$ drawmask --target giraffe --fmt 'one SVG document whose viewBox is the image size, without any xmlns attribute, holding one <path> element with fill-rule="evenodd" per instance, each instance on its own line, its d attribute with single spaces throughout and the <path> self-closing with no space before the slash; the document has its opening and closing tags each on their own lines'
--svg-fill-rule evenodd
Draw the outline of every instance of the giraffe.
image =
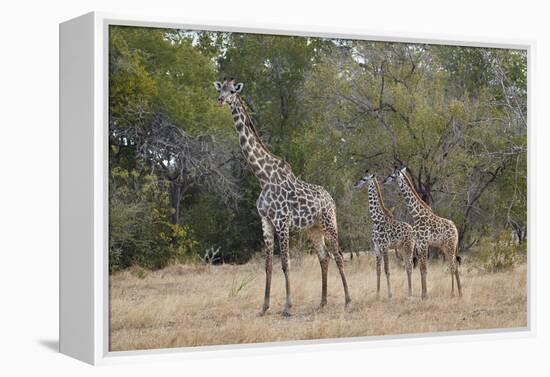
<svg viewBox="0 0 550 377">
<path fill-rule="evenodd" d="M 396 181 L 398 185 L 407 205 L 409 212 L 413 219 L 413 227 L 416 249 L 419 255 L 419 267 L 421 275 L 422 295 L 422 299 L 427 299 L 427 288 L 426 283 L 428 246 L 438 247 L 446 257 L 451 275 L 451 295 L 454 296 L 454 280 L 456 280 L 459 296 L 462 296 L 461 286 L 458 269 L 461 259 L 458 255 L 458 231 L 454 223 L 450 220 L 437 216 L 432 210 L 420 197 L 414 187 L 405 167 L 400 169 L 396 167 L 392 174 L 386 178 L 385 183 Z"/>
<path fill-rule="evenodd" d="M 249 166 L 261 185 L 261 192 L 256 203 L 257 210 L 261 218 L 265 253 L 265 271 L 266 275 L 264 301 L 260 314 L 264 316 L 270 305 L 270 296 L 274 240 L 276 235 L 280 248 L 282 269 L 285 278 L 286 300 L 282 315 L 289 316 L 292 305 L 290 277 L 289 242 L 289 233 L 304 230 L 311 241 L 317 253 L 321 268 L 322 283 L 320 307 L 327 304 L 327 277 L 329 258 L 333 258 L 338 268 L 343 286 L 346 306 L 351 302 L 343 262 L 343 256 L 339 248 L 338 239 L 335 202 L 330 195 L 323 187 L 304 182 L 294 175 L 288 163 L 272 153 L 260 138 L 250 116 L 244 107 L 240 94 L 243 88 L 243 83 L 235 83 L 233 79 L 224 79 L 223 83 L 218 81 L 214 85 L 218 93 L 218 102 L 220 106 L 228 104 L 231 110 L 235 130 L 238 134 L 241 151 Z"/>
<path fill-rule="evenodd" d="M 388 256 L 388 249 L 404 250 L 408 287 L 408 296 L 412 296 L 411 278 L 414 248 L 413 227 L 407 223 L 396 220 L 391 213 L 385 206 L 382 198 L 378 181 L 374 174 L 369 174 L 367 170 L 362 178 L 356 183 L 355 188 L 358 189 L 362 187 L 366 184 L 368 189 L 369 213 L 373 222 L 372 235 L 376 258 L 377 286 L 377 298 L 379 297 L 380 289 L 381 263 L 383 258 L 388 292 L 388 300 L 391 300 L 392 296 L 390 281 L 390 274 Z"/>
</svg>

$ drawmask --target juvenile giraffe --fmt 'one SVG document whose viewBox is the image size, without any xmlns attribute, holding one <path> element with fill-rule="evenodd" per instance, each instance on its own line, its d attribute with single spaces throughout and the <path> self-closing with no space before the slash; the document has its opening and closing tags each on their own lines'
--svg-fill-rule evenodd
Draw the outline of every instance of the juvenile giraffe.
<svg viewBox="0 0 550 377">
<path fill-rule="evenodd" d="M 373 222 L 372 235 L 372 240 L 374 245 L 376 258 L 377 284 L 377 297 L 379 297 L 380 287 L 381 265 L 382 257 L 384 262 L 384 268 L 387 282 L 388 300 L 391 300 L 392 296 L 390 281 L 390 274 L 388 256 L 388 249 L 404 250 L 408 287 L 408 295 L 412 297 L 411 277 L 414 248 L 413 227 L 407 223 L 396 220 L 391 213 L 385 206 L 382 198 L 378 181 L 374 174 L 369 174 L 367 170 L 364 176 L 356 183 L 355 188 L 358 189 L 362 187 L 366 184 L 368 189 L 369 213 Z"/>
<path fill-rule="evenodd" d="M 289 248 L 289 232 L 304 230 L 314 246 L 320 263 L 322 280 L 321 307 L 327 303 L 327 276 L 329 257 L 333 257 L 337 265 L 343 285 L 346 305 L 351 302 L 343 264 L 343 256 L 339 249 L 338 240 L 335 202 L 323 187 L 304 182 L 293 174 L 289 165 L 279 157 L 272 154 L 260 138 L 250 117 L 244 107 L 239 94 L 243 88 L 243 84 L 226 79 L 222 82 L 214 82 L 215 87 L 218 92 L 218 102 L 220 106 L 228 104 L 231 110 L 235 130 L 238 134 L 241 150 L 252 171 L 260 183 L 262 190 L 256 203 L 258 212 L 261 218 L 265 248 L 265 269 L 266 277 L 264 301 L 260 314 L 264 315 L 270 305 L 270 296 L 274 239 L 276 234 L 280 248 L 282 269 L 285 277 L 286 301 L 282 315 L 288 316 L 292 305 L 291 294 Z"/>
<path fill-rule="evenodd" d="M 454 223 L 450 220 L 437 216 L 432 210 L 420 197 L 414 187 L 410 178 L 406 173 L 406 168 L 395 168 L 394 172 L 387 178 L 385 182 L 396 181 L 405 200 L 410 214 L 413 219 L 413 228 L 416 245 L 416 249 L 419 255 L 422 291 L 422 299 L 427 299 L 427 288 L 426 284 L 428 247 L 431 246 L 439 248 L 445 256 L 449 265 L 452 287 L 451 293 L 454 297 L 454 280 L 456 279 L 459 296 L 462 296 L 458 267 L 461 259 L 457 254 L 458 250 L 458 232 Z"/>
</svg>

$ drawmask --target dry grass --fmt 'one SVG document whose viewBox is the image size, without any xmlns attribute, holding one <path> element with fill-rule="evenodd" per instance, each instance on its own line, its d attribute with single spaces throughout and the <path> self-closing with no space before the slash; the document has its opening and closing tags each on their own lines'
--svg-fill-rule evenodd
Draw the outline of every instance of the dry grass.
<svg viewBox="0 0 550 377">
<path fill-rule="evenodd" d="M 420 300 L 420 278 L 418 270 L 413 271 L 413 299 L 406 298 L 406 275 L 404 269 L 397 265 L 395 258 L 391 258 L 393 301 L 387 303 L 384 274 L 382 278 L 381 298 L 376 300 L 373 256 L 363 254 L 360 258 L 345 262 L 352 301 L 351 308 L 344 308 L 343 290 L 334 262 L 329 269 L 328 305 L 319 310 L 320 290 L 320 269 L 316 257 L 306 257 L 300 266 L 292 265 L 291 272 L 294 305 L 291 318 L 283 318 L 280 313 L 284 303 L 284 279 L 280 268 L 274 268 L 271 308 L 266 316 L 260 317 L 258 313 L 263 301 L 264 276 L 262 262 L 258 260 L 239 266 L 230 265 L 216 266 L 171 266 L 160 271 L 150 272 L 136 269 L 114 274 L 110 282 L 110 351 L 176 347 L 345 337 L 516 327 L 527 326 L 527 310 L 526 265 L 521 265 L 510 271 L 490 274 L 477 270 L 466 262 L 461 268 L 464 296 L 460 299 L 450 297 L 450 276 L 441 262 L 434 262 L 428 269 L 428 301 Z"/>
</svg>

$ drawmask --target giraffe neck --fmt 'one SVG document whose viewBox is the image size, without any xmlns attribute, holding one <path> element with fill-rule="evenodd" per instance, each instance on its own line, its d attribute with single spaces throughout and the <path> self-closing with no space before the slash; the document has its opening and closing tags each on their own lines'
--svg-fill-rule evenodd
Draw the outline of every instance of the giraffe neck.
<svg viewBox="0 0 550 377">
<path fill-rule="evenodd" d="M 369 207 L 369 211 L 371 218 L 374 222 L 385 222 L 390 214 L 388 210 L 384 206 L 379 187 L 377 183 L 376 178 L 373 178 L 368 184 Z"/>
<path fill-rule="evenodd" d="M 418 195 L 414 187 L 412 187 L 412 184 L 408 178 L 404 176 L 399 176 L 398 183 L 402 193 L 405 199 L 409 212 L 415 222 L 425 217 L 431 213 L 431 209 L 429 209 L 428 205 L 422 201 L 422 200 Z"/>
<path fill-rule="evenodd" d="M 259 181 L 262 187 L 269 182 L 278 182 L 286 178 L 293 178 L 294 176 L 287 163 L 279 157 L 271 153 L 260 138 L 247 112 L 243 106 L 240 98 L 237 95 L 231 105 L 231 110 L 235 129 L 239 137 L 239 142 L 242 152 L 252 171 Z"/>
</svg>

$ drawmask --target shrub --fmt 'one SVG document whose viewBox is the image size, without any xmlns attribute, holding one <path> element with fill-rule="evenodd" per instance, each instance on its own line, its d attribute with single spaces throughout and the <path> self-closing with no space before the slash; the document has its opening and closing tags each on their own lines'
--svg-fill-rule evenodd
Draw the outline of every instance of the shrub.
<svg viewBox="0 0 550 377">
<path fill-rule="evenodd" d="M 134 171 L 129 171 L 119 168 L 111 170 L 109 225 L 109 250 L 110 254 L 109 267 L 111 272 L 127 268 L 135 265 L 148 269 L 156 269 L 161 268 L 172 262 L 186 262 L 192 260 L 195 242 L 192 238 L 190 227 L 171 224 L 169 218 L 171 211 L 167 194 L 155 185 L 155 176 L 141 176 Z"/>
<path fill-rule="evenodd" d="M 497 272 L 511 269 L 518 264 L 523 263 L 526 257 L 526 242 L 516 243 L 509 232 L 504 231 L 493 237 L 484 237 L 480 242 L 480 250 L 477 259 L 477 264 L 484 270 L 488 272 Z"/>
<path fill-rule="evenodd" d="M 199 259 L 198 255 L 194 252 L 197 242 L 192 239 L 191 234 L 191 230 L 187 225 L 171 224 L 170 225 L 172 232 L 171 238 L 165 240 L 172 243 L 172 247 L 174 252 L 174 261 L 181 263 L 194 262 Z"/>
</svg>

